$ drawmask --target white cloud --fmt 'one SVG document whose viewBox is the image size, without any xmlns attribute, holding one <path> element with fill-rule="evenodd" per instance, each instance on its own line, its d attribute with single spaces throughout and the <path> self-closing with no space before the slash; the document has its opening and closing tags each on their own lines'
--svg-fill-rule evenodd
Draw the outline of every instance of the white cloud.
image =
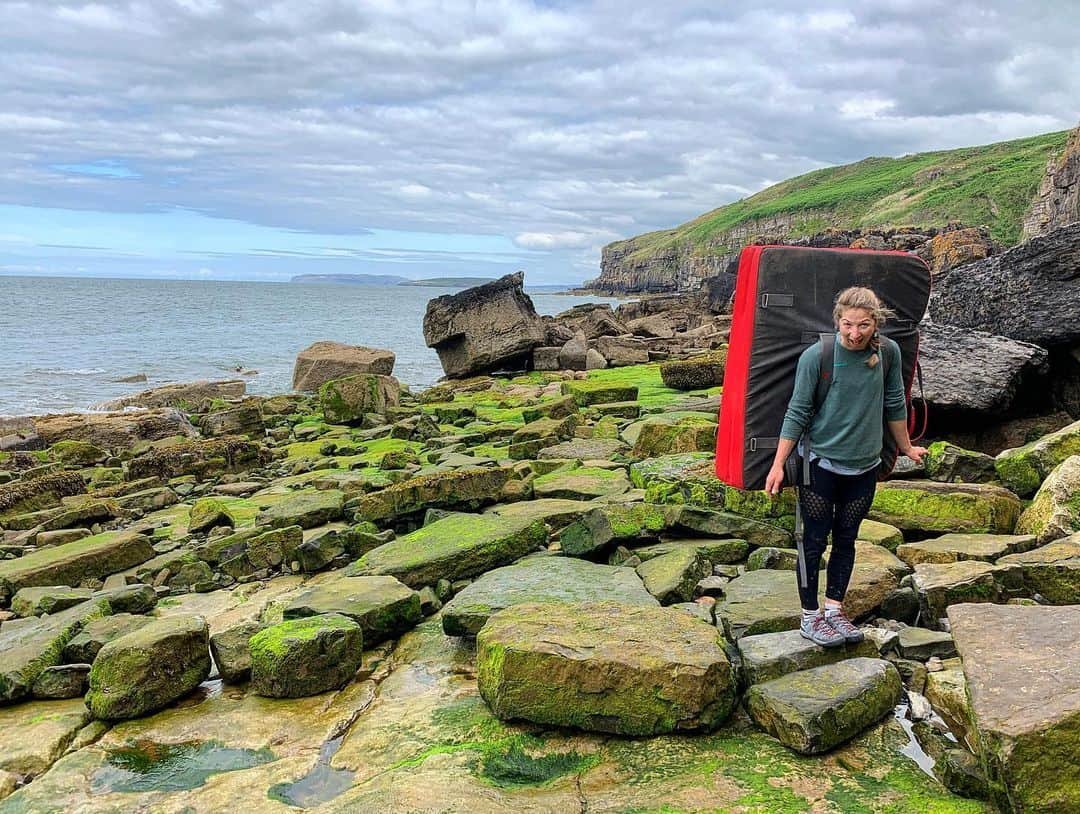
<svg viewBox="0 0 1080 814">
<path fill-rule="evenodd" d="M 751 8 L 691 0 L 539 4 L 528 0 L 417 0 L 270 2 L 246 0 L 127 0 L 59 3 L 0 0 L 5 27 L 0 36 L 0 203 L 138 212 L 181 206 L 266 226 L 334 233 L 370 229 L 513 236 L 518 247 L 542 249 L 551 273 L 592 257 L 602 241 L 675 225 L 774 181 L 830 164 L 997 140 L 1070 127 L 1080 118 L 1080 51 L 1075 41 L 1080 8 L 1073 4 L 908 0 L 837 0 L 812 9 L 794 0 L 768 0 Z M 105 161 L 137 167 L 142 177 L 126 183 L 61 173 L 48 168 Z"/>
</svg>

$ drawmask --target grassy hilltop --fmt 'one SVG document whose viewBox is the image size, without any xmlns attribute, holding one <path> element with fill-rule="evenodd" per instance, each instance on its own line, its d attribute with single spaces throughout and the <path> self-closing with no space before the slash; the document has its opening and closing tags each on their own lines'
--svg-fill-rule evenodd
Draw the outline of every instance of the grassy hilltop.
<svg viewBox="0 0 1080 814">
<path fill-rule="evenodd" d="M 722 206 L 674 229 L 651 232 L 609 245 L 606 250 L 620 255 L 620 262 L 635 265 L 661 254 L 703 254 L 737 250 L 744 242 L 743 236 L 760 224 L 770 233 L 781 230 L 786 237 L 809 235 L 831 226 L 847 228 L 909 225 L 940 226 L 952 221 L 989 227 L 992 238 L 1008 246 L 1020 241 L 1022 221 L 1051 156 L 1063 149 L 1070 131 L 1063 131 L 983 146 L 914 154 L 898 158 L 871 157 L 853 164 L 817 170 L 780 183 L 747 198 Z"/>
</svg>

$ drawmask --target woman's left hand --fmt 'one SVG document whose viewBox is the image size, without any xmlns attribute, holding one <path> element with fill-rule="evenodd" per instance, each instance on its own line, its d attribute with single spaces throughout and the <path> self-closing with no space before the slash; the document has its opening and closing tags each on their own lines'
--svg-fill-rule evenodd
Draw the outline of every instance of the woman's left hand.
<svg viewBox="0 0 1080 814">
<path fill-rule="evenodd" d="M 921 464 L 928 451 L 926 448 L 919 446 L 910 446 L 905 450 L 900 450 L 901 453 L 912 460 L 917 464 Z"/>
</svg>

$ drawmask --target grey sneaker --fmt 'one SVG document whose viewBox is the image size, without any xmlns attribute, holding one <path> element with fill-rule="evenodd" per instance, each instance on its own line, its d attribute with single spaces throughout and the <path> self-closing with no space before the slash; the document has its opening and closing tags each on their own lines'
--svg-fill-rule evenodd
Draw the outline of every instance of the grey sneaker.
<svg viewBox="0 0 1080 814">
<path fill-rule="evenodd" d="M 800 631 L 802 637 L 808 639 L 817 644 L 828 648 L 841 646 L 845 644 L 845 636 L 833 628 L 822 613 L 818 614 L 810 619 L 804 617 L 801 622 Z"/>
<path fill-rule="evenodd" d="M 825 617 L 827 622 L 834 630 L 842 635 L 847 643 L 852 644 L 860 642 L 864 639 L 864 633 L 850 621 L 844 613 L 842 609 L 830 612 L 826 612 Z"/>
</svg>

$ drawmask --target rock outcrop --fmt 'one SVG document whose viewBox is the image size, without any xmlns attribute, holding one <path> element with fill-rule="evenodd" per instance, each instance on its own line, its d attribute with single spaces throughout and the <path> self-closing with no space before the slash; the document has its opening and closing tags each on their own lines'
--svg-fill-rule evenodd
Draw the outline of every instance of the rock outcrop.
<svg viewBox="0 0 1080 814">
<path fill-rule="evenodd" d="M 1002 254 L 952 270 L 935 281 L 928 311 L 935 322 L 989 332 L 1047 347 L 1072 346 L 1080 343 L 1080 323 L 1064 316 L 1080 312 L 1080 221 L 1037 237 Z"/>
<path fill-rule="evenodd" d="M 188 383 L 172 384 L 150 389 L 131 395 L 103 402 L 94 406 L 95 410 L 112 411 L 119 411 L 129 407 L 139 407 L 150 408 L 171 407 L 192 411 L 205 400 L 216 399 L 231 399 L 244 397 L 246 386 L 244 380 L 227 380 L 215 381 L 201 380 Z"/>
<path fill-rule="evenodd" d="M 531 300 L 523 291 L 524 272 L 516 272 L 489 283 L 454 294 L 441 296 L 429 301 L 423 323 L 425 343 L 436 350 L 447 377 L 460 378 L 509 366 L 525 367 L 524 361 L 534 349 L 544 343 L 546 332 L 543 321 L 537 314 Z"/>
<path fill-rule="evenodd" d="M 1023 234 L 1025 238 L 1040 237 L 1060 227 L 1080 220 L 1080 126 L 1072 133 L 1061 155 L 1054 158 L 1048 163 L 1045 174 L 1028 214 L 1024 219 Z"/>
</svg>

